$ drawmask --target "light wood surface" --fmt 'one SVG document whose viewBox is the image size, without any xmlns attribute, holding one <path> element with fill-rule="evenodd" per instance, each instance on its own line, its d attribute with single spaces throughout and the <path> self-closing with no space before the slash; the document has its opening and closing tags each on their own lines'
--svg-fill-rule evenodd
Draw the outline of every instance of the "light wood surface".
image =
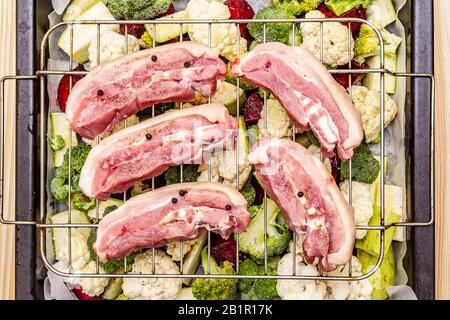
<svg viewBox="0 0 450 320">
<path fill-rule="evenodd" d="M 5 155 L 10 155 L 5 158 L 5 174 L 4 179 L 5 187 L 3 208 L 7 218 L 12 219 L 14 210 L 14 191 L 15 187 L 14 182 L 15 162 L 13 149 L 14 141 L 15 127 L 14 123 L 15 119 L 15 87 L 9 83 L 5 96 L 6 113 L 5 118 L 6 122 L 5 145 Z M 15 74 L 15 26 L 15 0 L 0 0 L 0 76 Z M 0 224 L 0 299 L 14 299 L 15 288 L 14 285 L 14 264 L 15 258 L 14 245 L 15 241 L 14 230 L 14 226 L 7 226 Z"/>
<path fill-rule="evenodd" d="M 436 193 L 436 299 L 450 299 L 450 174 L 448 170 L 450 159 L 450 113 L 448 104 L 450 103 L 450 62 L 449 58 L 450 42 L 450 0 L 435 0 L 435 54 L 437 89 L 437 118 L 436 135 L 437 141 L 436 158 L 437 162 L 436 171 L 437 184 Z M 15 0 L 0 0 L 0 76 L 15 73 Z M 14 228 L 10 226 L 6 227 L 0 224 L 0 299 L 14 299 Z M 14 190 L 14 179 L 11 175 L 14 171 L 14 159 L 8 156 L 5 163 L 5 184 L 4 209 L 8 213 L 14 212 L 14 193 L 9 191 Z M 8 125 L 5 143 L 6 147 L 6 154 L 13 154 L 7 150 L 13 145 L 12 137 L 15 129 L 14 124 L 14 86 L 9 86 L 6 96 L 6 121 Z"/>
<path fill-rule="evenodd" d="M 450 97 L 450 62 L 449 58 L 450 46 L 450 0 L 435 0 L 434 16 L 435 26 L 435 72 L 437 84 L 436 139 L 436 176 L 437 180 L 436 197 L 436 222 L 435 226 L 436 234 L 436 299 L 450 299 L 450 188 L 450 173 L 448 169 L 450 161 L 450 113 L 449 109 Z"/>
</svg>

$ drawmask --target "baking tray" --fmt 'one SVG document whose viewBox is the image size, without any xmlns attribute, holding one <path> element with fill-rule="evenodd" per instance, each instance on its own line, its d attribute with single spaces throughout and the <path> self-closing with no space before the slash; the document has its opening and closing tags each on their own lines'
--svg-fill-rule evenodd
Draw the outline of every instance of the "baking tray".
<svg viewBox="0 0 450 320">
<path fill-rule="evenodd" d="M 412 128 L 406 135 L 407 163 L 409 206 L 415 221 L 427 221 L 431 205 L 430 154 L 431 150 L 430 139 L 431 126 L 430 103 L 430 85 L 427 80 L 413 79 L 411 83 L 411 94 L 407 108 L 407 128 Z M 39 117 L 37 105 L 39 98 L 35 82 L 23 80 L 17 82 L 17 98 L 16 203 L 17 220 L 35 220 L 38 191 L 37 184 L 39 175 L 37 163 L 37 118 Z M 47 27 L 47 16 L 51 11 L 51 3 L 47 0 L 17 0 L 17 75 L 33 74 L 37 69 L 38 45 Z M 434 230 L 430 228 L 412 228 L 408 260 L 410 283 L 419 299 L 434 299 Z M 36 272 L 39 262 L 36 257 L 37 247 L 35 226 L 17 226 L 16 233 L 16 299 L 42 299 L 42 285 Z M 412 1 L 412 5 L 406 15 L 411 17 L 411 72 L 433 72 L 433 39 L 429 35 L 433 33 L 433 1 Z"/>
</svg>

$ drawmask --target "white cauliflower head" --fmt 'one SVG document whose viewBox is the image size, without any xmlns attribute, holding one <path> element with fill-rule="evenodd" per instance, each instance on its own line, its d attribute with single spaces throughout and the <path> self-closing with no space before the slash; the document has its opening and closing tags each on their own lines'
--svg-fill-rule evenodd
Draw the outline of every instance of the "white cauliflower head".
<svg viewBox="0 0 450 320">
<path fill-rule="evenodd" d="M 167 244 L 166 249 L 166 253 L 170 255 L 173 261 L 180 261 L 181 259 L 181 254 L 180 256 L 181 250 L 181 242 L 179 241 L 172 241 Z M 191 240 L 183 241 L 183 257 L 188 253 L 198 240 L 194 239 L 195 240 Z"/>
<path fill-rule="evenodd" d="M 368 225 L 369 222 L 373 215 L 372 185 L 358 182 L 352 180 L 352 207 L 354 208 L 355 222 L 358 225 Z M 349 201 L 349 189 L 350 185 L 349 180 L 346 180 L 340 184 L 340 189 L 346 200 Z M 356 230 L 356 239 L 363 239 L 367 233 L 368 230 Z"/>
<path fill-rule="evenodd" d="M 76 271 L 80 270 L 88 264 L 90 260 L 90 256 L 89 249 L 87 243 L 87 238 L 84 233 L 76 232 L 78 230 L 73 230 L 71 236 L 71 267 Z M 61 251 L 56 254 L 64 263 L 68 265 L 69 261 L 69 257 L 68 252 L 69 254 L 68 245 L 63 245 L 65 246 L 61 246 Z"/>
<path fill-rule="evenodd" d="M 211 47 L 217 54 L 222 56 L 231 61 L 237 57 L 237 26 L 233 24 L 213 24 L 211 27 Z M 229 19 L 231 15 L 229 9 L 222 1 L 214 0 L 190 0 L 186 9 L 190 20 L 191 19 Z M 208 24 L 191 24 L 189 27 L 189 33 L 190 39 L 204 44 L 209 46 L 209 36 L 208 38 L 209 29 Z M 247 52 L 247 40 L 241 37 L 240 40 L 240 56 Z"/>
<path fill-rule="evenodd" d="M 380 92 L 376 90 L 370 90 L 363 86 L 352 86 L 351 94 L 354 105 L 362 114 L 362 121 L 366 142 L 370 143 L 376 140 L 380 133 L 380 116 L 381 112 L 380 99 Z M 385 94 L 384 127 L 387 127 L 396 116 L 398 108 L 394 100 L 387 94 Z"/>
<path fill-rule="evenodd" d="M 110 30 L 108 30 L 101 33 L 100 38 L 100 64 L 105 63 L 117 58 L 124 56 L 126 53 L 125 36 Z M 97 64 L 97 37 L 90 43 L 88 50 L 89 54 L 89 59 L 91 62 L 91 67 L 95 67 Z M 128 53 L 132 53 L 140 50 L 138 39 L 132 35 L 128 35 Z"/>
<path fill-rule="evenodd" d="M 323 63 L 332 67 L 344 65 L 349 63 L 349 55 L 351 60 L 353 57 L 353 52 L 354 42 L 353 37 L 349 36 L 349 32 L 347 27 L 338 22 L 325 22 L 323 25 Z M 320 23 L 305 23 L 300 24 L 303 38 L 302 46 L 311 51 L 319 60 L 321 55 L 320 27 Z M 305 16 L 307 18 L 325 18 L 324 14 L 317 10 L 309 11 Z M 350 56 L 349 53 L 349 40 L 350 42 Z"/>
<path fill-rule="evenodd" d="M 124 278 L 123 281 L 122 287 L 124 295 L 130 299 L 139 300 L 156 300 L 175 299 L 181 289 L 182 283 L 182 279 L 168 278 Z M 155 250 L 155 274 L 179 274 L 179 269 L 178 267 L 167 254 L 159 250 Z M 130 273 L 137 274 L 151 274 L 153 269 L 152 254 L 152 250 L 148 250 L 136 256 Z"/>
<path fill-rule="evenodd" d="M 358 281 L 326 281 L 327 286 L 329 287 L 327 299 L 334 300 L 371 300 L 372 287 L 370 281 L 366 279 Z M 332 276 L 349 276 L 349 265 L 347 264 L 344 266 L 340 266 L 335 270 L 331 272 L 327 273 L 327 275 Z M 357 258 L 358 257 L 353 256 L 351 261 L 352 265 L 352 276 L 358 276 L 362 275 L 362 267 Z"/>
<path fill-rule="evenodd" d="M 277 286 L 276 286 L 278 295 L 284 300 L 322 300 L 325 298 L 327 290 L 325 283 L 313 280 L 277 280 Z M 292 275 L 293 271 L 293 253 L 286 253 L 280 260 L 278 266 L 278 275 Z M 295 269 L 296 275 L 306 275 L 317 276 L 318 272 L 315 266 L 304 264 L 301 258 L 297 257 Z"/>
<path fill-rule="evenodd" d="M 108 278 L 80 278 L 79 283 L 84 293 L 90 296 L 96 296 L 101 295 L 108 284 L 110 279 Z M 78 273 L 83 274 L 94 274 L 97 272 L 96 265 L 96 261 L 91 261 Z M 103 267 L 99 266 L 99 273 L 104 273 Z"/>
<path fill-rule="evenodd" d="M 261 118 L 257 124 L 260 134 L 269 138 L 284 138 L 292 136 L 292 128 L 290 120 L 287 113 L 279 101 L 276 99 L 269 98 L 266 103 L 267 109 L 267 131 L 265 136 L 264 134 L 265 116 L 265 112 L 263 109 L 261 112 Z"/>
</svg>

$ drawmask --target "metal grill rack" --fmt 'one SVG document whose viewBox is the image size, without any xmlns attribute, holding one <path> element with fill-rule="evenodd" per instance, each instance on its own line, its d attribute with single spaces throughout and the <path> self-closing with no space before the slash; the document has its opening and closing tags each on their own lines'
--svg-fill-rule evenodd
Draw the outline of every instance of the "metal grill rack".
<svg viewBox="0 0 450 320">
<path fill-rule="evenodd" d="M 42 40 L 40 55 L 40 68 L 35 75 L 25 76 L 7 76 L 2 78 L 0 83 L 1 103 L 0 123 L 1 127 L 1 164 L 0 179 L 2 195 L 4 188 L 4 134 L 5 122 L 4 87 L 6 81 L 40 80 L 40 133 L 39 142 L 40 164 L 40 191 L 39 216 L 36 221 L 27 221 L 7 220 L 2 209 L 0 220 L 3 224 L 24 225 L 34 225 L 38 230 L 40 242 L 39 244 L 41 257 L 46 267 L 54 273 L 64 277 L 90 278 L 94 277 L 109 278 L 121 277 L 126 278 L 248 278 L 271 279 L 344 281 L 362 280 L 374 274 L 381 265 L 384 254 L 385 231 L 392 227 L 424 227 L 434 224 L 434 157 L 434 78 L 432 74 L 424 73 L 395 73 L 384 68 L 384 47 L 381 34 L 373 23 L 357 18 L 300 18 L 298 19 L 276 19 L 272 20 L 258 19 L 236 20 L 177 20 L 123 21 L 76 21 L 59 23 L 46 32 Z M 248 23 L 263 24 L 264 42 L 266 42 L 267 26 L 271 23 L 286 23 L 292 25 L 292 45 L 296 45 L 295 40 L 295 31 L 301 23 L 320 23 L 320 59 L 323 63 L 323 40 L 324 24 L 332 22 L 342 23 L 348 25 L 348 69 L 328 70 L 333 74 L 348 74 L 350 89 L 352 84 L 351 73 L 377 73 L 380 77 L 380 127 L 385 128 L 383 123 L 385 102 L 384 76 L 388 74 L 398 77 L 412 78 L 417 77 L 430 79 L 432 93 L 430 102 L 431 124 L 431 205 L 428 222 L 411 221 L 385 224 L 384 188 L 385 182 L 384 176 L 380 174 L 380 220 L 378 225 L 356 225 L 358 230 L 373 230 L 379 233 L 379 255 L 377 263 L 369 272 L 358 275 L 353 274 L 350 260 L 347 276 L 329 276 L 322 273 L 316 276 L 297 274 L 295 268 L 298 257 L 295 251 L 297 247 L 297 236 L 294 232 L 293 259 L 292 275 L 267 275 L 267 235 L 265 231 L 264 248 L 265 253 L 264 262 L 265 275 L 255 276 L 239 275 L 239 237 L 237 237 L 236 266 L 237 275 L 187 274 L 159 274 L 155 268 L 155 249 L 153 249 L 153 272 L 149 274 L 137 274 L 127 273 L 127 261 L 124 257 L 125 271 L 120 274 L 110 274 L 100 273 L 98 258 L 96 265 L 96 273 L 76 273 L 72 267 L 71 233 L 74 228 L 96 228 L 97 224 L 86 224 L 72 223 L 71 214 L 71 195 L 69 189 L 68 212 L 68 223 L 58 224 L 48 224 L 48 218 L 54 212 L 47 212 L 47 122 L 48 108 L 46 102 L 46 77 L 66 75 L 86 75 L 87 71 L 73 71 L 73 60 L 71 56 L 67 70 L 48 70 L 46 62 L 49 37 L 58 29 L 68 27 L 70 31 L 70 52 L 73 52 L 73 30 L 78 25 L 97 25 L 97 64 L 100 64 L 101 25 L 125 25 L 125 39 L 124 43 L 125 53 L 128 54 L 128 26 L 132 24 L 149 24 L 153 26 L 153 47 L 155 47 L 157 25 L 179 25 L 179 42 L 183 41 L 183 25 L 197 24 L 206 26 L 208 30 L 208 43 L 211 48 L 213 26 L 220 24 L 233 24 L 237 26 Z M 350 25 L 354 23 L 366 24 L 377 34 L 381 49 L 381 58 L 378 68 L 352 70 L 351 61 L 352 44 L 350 40 L 352 36 Z M 51 251 L 47 244 L 50 230 L 60 228 L 67 229 L 69 272 L 64 272 L 55 268 L 50 260 Z M 381 130 L 380 149 L 380 158 L 384 160 L 385 150 L 384 130 Z M 236 55 L 240 56 L 240 29 L 236 26 Z M 267 93 L 264 92 L 264 129 L 267 129 Z M 211 262 L 211 234 L 208 230 L 208 266 Z M 239 143 L 236 143 L 236 172 L 239 172 Z M 72 142 L 69 138 L 69 186 L 70 180 Z M 239 80 L 237 77 L 237 88 L 236 92 L 237 102 L 237 117 L 239 117 Z M 183 242 L 180 244 L 180 273 L 183 269 Z M 350 178 L 348 203 L 352 204 L 352 182 Z M 264 205 L 264 228 L 267 231 L 267 209 Z M 99 202 L 96 200 L 96 220 L 99 221 Z M 211 163 L 208 163 L 208 176 L 211 180 Z M 180 182 L 183 182 L 183 166 L 180 168 Z M 295 141 L 296 130 L 292 125 L 292 137 Z M 380 161 L 381 172 L 384 172 L 384 161 Z M 349 169 L 351 178 L 352 165 L 350 160 Z M 266 204 L 267 196 L 264 192 L 264 204 Z M 239 186 L 239 174 L 235 185 Z M 72 77 L 70 77 L 70 89 L 72 86 Z M 101 138 L 97 137 L 94 141 L 99 142 Z M 155 110 L 152 105 L 152 117 Z M 155 187 L 154 178 L 151 187 Z M 3 209 L 3 197 L 0 204 Z M 126 197 L 124 192 L 124 202 Z"/>
</svg>

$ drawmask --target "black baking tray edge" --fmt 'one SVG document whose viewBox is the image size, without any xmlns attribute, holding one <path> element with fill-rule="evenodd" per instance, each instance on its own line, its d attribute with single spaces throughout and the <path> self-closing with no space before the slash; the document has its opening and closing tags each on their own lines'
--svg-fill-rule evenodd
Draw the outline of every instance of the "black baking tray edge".
<svg viewBox="0 0 450 320">
<path fill-rule="evenodd" d="M 412 191 L 412 208 L 415 221 L 428 221 L 431 206 L 430 169 L 430 136 L 431 132 L 430 95 L 430 83 L 428 79 L 414 79 L 411 84 L 413 108 L 412 117 L 413 138 L 411 142 L 411 163 L 412 167 L 411 182 L 413 186 Z M 428 73 L 433 73 L 434 69 L 433 12 L 433 0 L 412 0 L 412 34 L 411 71 L 417 73 L 421 72 Z M 414 270 L 413 288 L 419 300 L 429 300 L 434 299 L 435 291 L 435 270 L 434 227 L 412 228 L 412 242 Z"/>
<path fill-rule="evenodd" d="M 16 208 L 16 215 L 18 220 L 34 220 L 36 216 L 38 194 L 37 139 L 38 91 L 36 81 L 19 81 L 17 85 L 17 107 Z M 431 204 L 430 199 L 430 128 L 431 124 L 430 109 L 430 84 L 425 80 L 412 80 L 412 99 L 411 122 L 413 129 L 406 142 L 410 163 L 411 183 L 414 187 L 411 191 L 411 207 L 415 221 L 428 221 Z M 47 23 L 47 14 L 51 12 L 50 1 L 42 1 L 16 0 L 17 22 L 16 48 L 17 54 L 17 74 L 24 75 L 34 74 L 37 69 L 38 47 Z M 16 230 L 16 270 L 15 275 L 16 299 L 42 299 L 42 284 L 36 280 L 36 255 L 37 251 L 36 232 L 34 226 L 18 226 Z M 412 33 L 411 72 L 433 72 L 433 0 L 422 1 L 412 0 Z M 414 269 L 412 286 L 419 299 L 434 299 L 435 280 L 434 261 L 434 228 L 413 228 L 411 246 Z M 39 1 L 39 11 L 35 6 Z"/>
</svg>

